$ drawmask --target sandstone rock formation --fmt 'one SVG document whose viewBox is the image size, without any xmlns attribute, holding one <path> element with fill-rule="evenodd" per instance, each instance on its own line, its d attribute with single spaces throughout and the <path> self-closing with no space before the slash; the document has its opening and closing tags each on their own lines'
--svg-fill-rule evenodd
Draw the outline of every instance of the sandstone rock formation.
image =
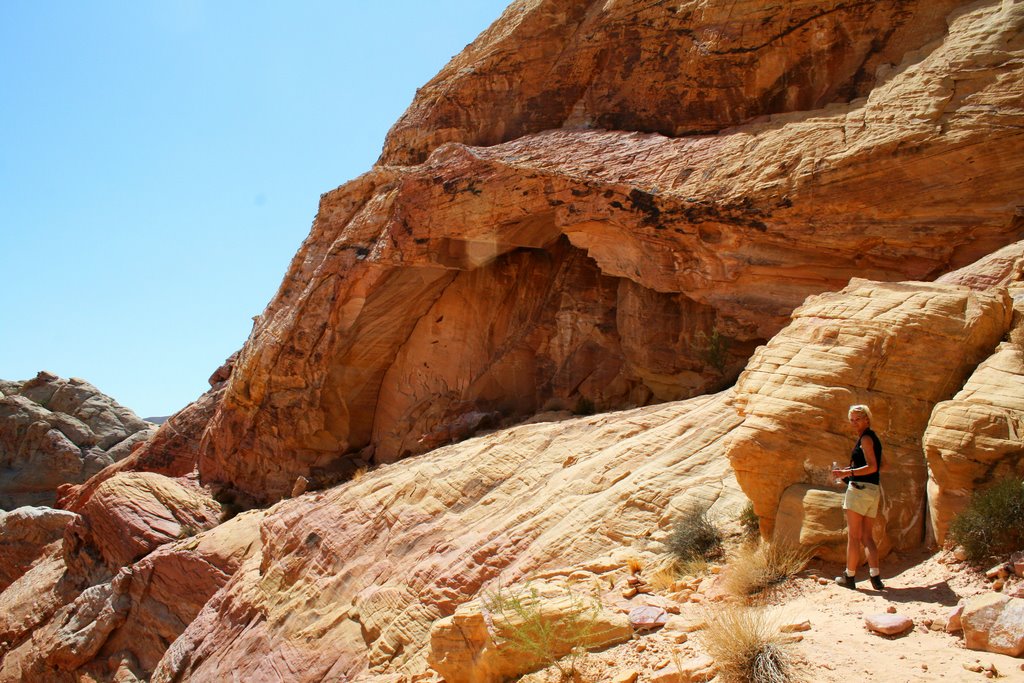
<svg viewBox="0 0 1024 683">
<path fill-rule="evenodd" d="M 34 379 L 24 382 L 3 382 L 0 386 L 0 509 L 11 509 L 26 505 L 54 505 L 58 486 L 68 483 L 81 483 L 107 466 L 128 456 L 133 448 L 153 434 L 153 427 L 85 381 L 77 378 L 66 380 L 41 371 Z"/>
<path fill-rule="evenodd" d="M 1024 242 L 1017 242 L 970 266 L 942 277 L 938 281 L 961 283 L 979 290 L 1006 288 L 1014 298 L 1015 315 L 1013 327 L 1006 341 L 977 368 L 959 392 L 952 398 L 937 405 L 923 437 L 923 443 L 929 466 L 928 498 L 931 534 L 939 542 L 944 541 L 951 519 L 966 506 L 973 491 L 1003 477 L 1024 474 L 1024 395 L 1020 389 L 1024 384 Z"/>
<path fill-rule="evenodd" d="M 304 671 L 310 680 L 363 673 L 421 672 L 427 664 L 430 625 L 487 589 L 514 583 L 536 570 L 588 562 L 616 546 L 645 545 L 647 537 L 664 537 L 678 512 L 695 502 L 711 506 L 714 517 L 729 520 L 745 502 L 716 446 L 735 420 L 723 394 L 622 413 L 519 426 L 377 469 L 348 484 L 277 504 L 262 523 L 262 552 L 246 563 L 169 649 L 152 680 L 218 680 L 235 672 L 242 678 L 254 680 L 277 671 Z"/>
<path fill-rule="evenodd" d="M 37 566 L 42 575 L 36 578 L 36 589 L 45 588 L 43 595 L 63 592 L 60 603 L 33 613 L 22 606 L 6 603 L 9 591 L 0 594 L 0 608 L 10 608 L 14 615 L 32 625 L 31 630 L 17 630 L 0 620 L 0 637 L 14 646 L 0 661 L 0 680 L 18 680 L 27 682 L 78 681 L 84 672 L 98 680 L 114 680 L 119 669 L 125 668 L 140 680 L 147 680 L 169 644 L 176 639 L 209 599 L 259 547 L 259 523 L 263 513 L 251 512 L 239 516 L 213 530 L 159 548 L 137 563 L 122 567 L 113 578 L 76 592 L 65 585 L 70 577 L 58 554 Z"/>
<path fill-rule="evenodd" d="M 951 399 L 959 411 L 995 410 L 995 390 L 954 398 L 969 375 L 988 388 L 1005 348 L 979 367 L 1007 332 L 1022 267 L 1021 240 L 1024 166 L 1024 5 L 995 0 L 861 3 L 803 0 L 781 7 L 751 0 L 653 5 L 633 1 L 520 0 L 419 94 L 370 172 L 323 196 L 313 228 L 244 348 L 211 376 L 211 390 L 122 460 L 59 492 L 59 504 L 75 514 L 60 545 L 53 544 L 0 595 L 0 680 L 349 680 L 393 681 L 427 672 L 431 629 L 492 588 L 573 566 L 586 580 L 603 575 L 593 560 L 616 548 L 657 554 L 678 512 L 698 501 L 725 522 L 752 497 L 765 531 L 837 552 L 843 542 L 835 492 L 822 485 L 825 470 L 851 448 L 844 413 L 849 402 L 870 402 L 886 444 L 885 503 L 877 531 L 885 547 L 908 547 L 922 540 L 926 468 L 920 440 L 927 426 L 944 427 L 931 408 Z M 15 383 L 1 383 L 1 404 L 73 470 L 78 423 L 45 416 Z M 238 509 L 277 502 L 274 507 L 220 523 Z M 989 424 L 958 422 L 972 434 Z"/>
<path fill-rule="evenodd" d="M 22 507 L 10 512 L 0 511 L 0 592 L 7 588 L 12 582 L 22 575 L 41 557 L 47 553 L 47 546 L 63 539 L 66 527 L 75 517 L 74 513 L 46 508 Z"/>
<path fill-rule="evenodd" d="M 447 683 L 498 683 L 534 670 L 570 653 L 574 647 L 601 648 L 631 639 L 633 631 L 625 615 L 605 609 L 597 598 L 580 591 L 537 582 L 517 594 L 503 593 L 460 605 L 453 615 L 437 621 L 431 631 L 431 667 L 442 675 Z M 549 630 L 552 637 L 539 636 Z"/>
<path fill-rule="evenodd" d="M 973 491 L 1008 476 L 1024 476 L 1024 390 L 1024 348 L 1005 341 L 979 366 L 955 397 L 936 406 L 923 438 L 930 474 L 928 485 L 928 502 L 932 534 L 939 542 L 943 541 L 953 517 L 965 508 Z"/>
<path fill-rule="evenodd" d="M 883 438 L 882 485 L 884 496 L 875 527 L 884 547 L 910 548 L 922 542 L 927 471 L 920 440 L 936 403 L 951 395 L 982 358 L 986 358 L 1009 328 L 1012 312 L 1011 300 L 1005 289 L 981 292 L 958 286 L 920 283 L 884 284 L 855 280 L 841 292 L 813 297 L 793 313 L 793 322 L 754 355 L 737 383 L 734 404 L 745 421 L 728 435 L 726 448 L 740 483 L 754 503 L 764 533 L 772 534 L 777 509 L 804 509 L 807 513 L 787 517 L 803 523 L 810 520 L 807 485 L 827 486 L 832 461 L 847 462 L 853 441 L 847 420 L 847 407 L 860 402 L 871 406 L 874 416 L 872 425 Z M 811 544 L 841 541 L 800 528 L 780 530 L 784 536 Z M 834 559 L 841 559 L 842 543 L 833 552 Z"/>
<path fill-rule="evenodd" d="M 1010 597 L 996 593 L 989 593 L 970 600 L 965 604 L 961 619 L 966 645 L 970 649 L 990 651 L 1017 657 L 1024 655 L 1024 599 Z"/>
</svg>

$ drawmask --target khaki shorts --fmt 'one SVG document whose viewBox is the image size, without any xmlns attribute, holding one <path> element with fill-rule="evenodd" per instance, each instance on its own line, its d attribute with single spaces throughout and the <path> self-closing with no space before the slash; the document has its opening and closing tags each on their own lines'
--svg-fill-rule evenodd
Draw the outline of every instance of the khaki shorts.
<svg viewBox="0 0 1024 683">
<path fill-rule="evenodd" d="M 843 509 L 852 511 L 866 517 L 873 518 L 877 515 L 881 493 L 880 486 L 871 483 L 849 482 L 843 504 Z"/>
</svg>

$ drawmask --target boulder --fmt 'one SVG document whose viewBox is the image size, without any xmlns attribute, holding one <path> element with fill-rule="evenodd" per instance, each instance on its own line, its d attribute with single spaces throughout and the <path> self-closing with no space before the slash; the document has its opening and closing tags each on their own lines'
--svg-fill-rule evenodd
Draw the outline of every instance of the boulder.
<svg viewBox="0 0 1024 683">
<path fill-rule="evenodd" d="M 557 589 L 531 586 L 529 591 L 515 597 L 517 604 L 505 607 L 485 598 L 481 604 L 474 602 L 461 605 L 452 616 L 441 619 L 431 627 L 430 665 L 450 683 L 497 683 L 550 664 L 576 647 L 601 648 L 629 640 L 634 633 L 625 615 L 604 609 L 590 597 Z"/>
<path fill-rule="evenodd" d="M 57 488 L 64 484 L 82 482 L 105 467 L 128 456 L 134 446 L 152 435 L 154 427 L 83 380 L 75 378 L 66 380 L 46 372 L 40 372 L 34 380 L 7 384 L 7 390 L 0 397 L 0 509 L 11 509 L 21 506 L 55 505 Z"/>
<path fill-rule="evenodd" d="M 208 492 L 187 479 L 175 479 L 151 472 L 123 472 L 103 481 L 79 508 L 80 513 L 68 527 L 65 534 L 64 551 L 68 566 L 83 575 L 96 577 L 94 560 L 98 560 L 107 571 L 116 573 L 119 569 L 133 563 L 161 545 L 197 534 L 218 524 L 222 513 L 221 506 L 213 500 Z"/>
<path fill-rule="evenodd" d="M 65 527 L 78 516 L 72 512 L 41 507 L 22 507 L 10 512 L 0 512 L 0 593 L 4 590 L 15 580 L 27 571 L 37 559 L 46 553 L 46 547 L 50 544 L 63 539 Z"/>
<path fill-rule="evenodd" d="M 966 646 L 971 649 L 987 651 L 1017 657 L 1024 655 L 1024 599 L 1011 597 L 997 593 L 985 593 L 969 599 L 965 603 L 961 619 Z"/>
<path fill-rule="evenodd" d="M 845 461 L 854 441 L 847 419 L 847 407 L 854 403 L 867 403 L 874 412 L 873 427 L 883 442 L 882 501 L 875 529 L 883 547 L 909 548 L 921 541 L 927 470 L 919 441 L 936 403 L 952 395 L 979 362 L 992 351 L 1009 326 L 1012 309 L 1006 290 L 978 292 L 961 286 L 918 283 L 876 283 L 855 279 L 843 291 L 812 297 L 793 313 L 792 323 L 756 353 L 737 382 L 734 404 L 745 422 L 729 435 L 727 449 L 738 479 L 761 518 L 762 533 L 772 533 L 788 488 L 796 484 L 820 486 L 828 481 L 832 461 Z M 793 537 L 798 519 L 801 536 L 836 546 L 841 519 L 829 514 L 838 498 L 823 491 L 797 487 L 788 493 L 784 533 Z M 823 519 L 832 529 L 820 530 Z"/>
<path fill-rule="evenodd" d="M 776 512 L 773 542 L 786 543 L 789 547 L 804 546 L 817 548 L 816 555 L 830 562 L 846 562 L 846 528 L 845 513 L 842 508 L 843 493 L 837 490 L 804 483 L 791 484 L 784 490 Z M 881 522 L 876 520 L 876 524 L 881 530 Z"/>
<path fill-rule="evenodd" d="M 931 476 L 928 485 L 928 503 L 932 534 L 938 542 L 945 541 L 951 520 L 966 507 L 973 492 L 994 481 L 1010 476 L 1024 476 L 1024 459 L 1021 455 L 1021 436 L 1024 431 L 1024 349 L 1011 342 L 1004 342 L 976 368 L 962 388 L 951 399 L 937 404 L 932 413 L 922 440 Z"/>
</svg>

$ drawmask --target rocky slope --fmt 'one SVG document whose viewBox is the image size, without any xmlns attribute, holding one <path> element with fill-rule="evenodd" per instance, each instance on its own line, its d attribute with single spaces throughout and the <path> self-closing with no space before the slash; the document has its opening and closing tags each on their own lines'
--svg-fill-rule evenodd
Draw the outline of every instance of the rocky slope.
<svg viewBox="0 0 1024 683">
<path fill-rule="evenodd" d="M 886 499 L 876 530 L 885 550 L 917 547 L 929 532 L 941 541 L 952 510 L 989 477 L 1024 470 L 1018 435 L 1024 355 L 1005 335 L 1020 326 L 1023 241 L 1024 4 L 1013 2 L 797 2 L 781 7 L 754 2 L 660 4 L 518 1 L 422 91 L 389 135 L 381 160 L 369 173 L 323 196 L 315 225 L 245 346 L 211 377 L 211 390 L 164 425 L 131 455 L 60 494 L 62 538 L 29 540 L 38 559 L 0 594 L 0 681 L 155 680 L 430 680 L 431 630 L 495 587 L 537 579 L 601 581 L 624 570 L 629 554 L 657 557 L 675 517 L 697 502 L 726 524 L 752 499 L 765 537 L 797 540 L 834 559 L 843 545 L 842 519 L 823 472 L 850 447 L 843 425 L 848 403 L 868 402 L 887 446 Z"/>
</svg>

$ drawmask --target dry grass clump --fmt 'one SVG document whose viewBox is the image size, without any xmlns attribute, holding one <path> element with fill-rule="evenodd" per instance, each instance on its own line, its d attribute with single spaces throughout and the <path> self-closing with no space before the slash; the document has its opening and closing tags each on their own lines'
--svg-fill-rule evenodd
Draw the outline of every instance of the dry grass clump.
<svg viewBox="0 0 1024 683">
<path fill-rule="evenodd" d="M 787 683 L 796 679 L 789 644 L 784 635 L 780 633 L 778 622 L 762 609 L 735 604 L 723 605 L 707 615 L 706 626 L 700 634 L 699 639 L 703 647 L 716 663 L 720 679 L 725 683 Z"/>
<path fill-rule="evenodd" d="M 723 536 L 720 530 L 709 520 L 706 509 L 691 507 L 684 512 L 675 523 L 672 532 L 666 540 L 666 544 L 671 554 L 682 563 L 710 560 L 721 556 Z"/>
<path fill-rule="evenodd" d="M 730 559 L 725 579 L 726 588 L 735 595 L 744 596 L 756 595 L 794 576 L 805 568 L 813 553 L 813 549 L 783 541 L 768 542 L 742 545 Z"/>
</svg>

